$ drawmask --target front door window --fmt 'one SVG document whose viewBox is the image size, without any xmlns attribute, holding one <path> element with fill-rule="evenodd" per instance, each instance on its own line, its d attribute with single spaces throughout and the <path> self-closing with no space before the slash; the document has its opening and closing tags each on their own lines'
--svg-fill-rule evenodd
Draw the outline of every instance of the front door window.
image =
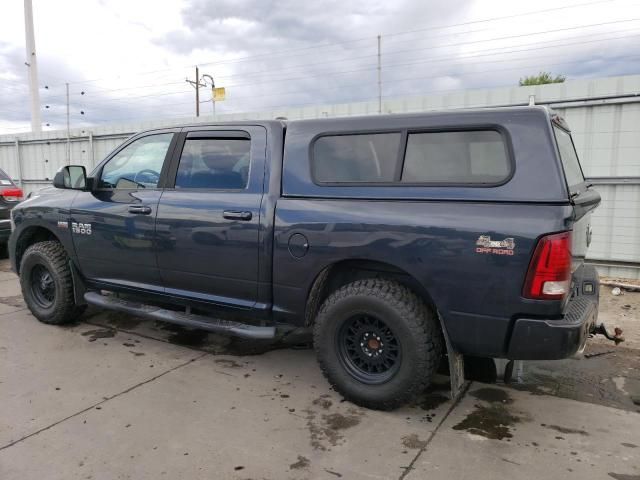
<svg viewBox="0 0 640 480">
<path fill-rule="evenodd" d="M 163 133 L 165 134 L 150 135 L 139 139 L 130 144 L 108 161 L 103 168 L 99 184 L 99 189 L 129 189 L 156 188 L 160 179 L 160 175 L 164 161 L 174 133 Z"/>
</svg>

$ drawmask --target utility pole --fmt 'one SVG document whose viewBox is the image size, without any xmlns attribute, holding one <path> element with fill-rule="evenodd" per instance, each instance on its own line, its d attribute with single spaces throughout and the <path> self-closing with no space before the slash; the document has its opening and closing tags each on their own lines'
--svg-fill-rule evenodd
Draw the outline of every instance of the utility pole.
<svg viewBox="0 0 640 480">
<path fill-rule="evenodd" d="M 199 117 L 200 110 L 199 89 L 202 86 L 207 86 L 200 82 L 199 69 L 198 65 L 195 68 L 195 81 L 190 80 L 186 77 L 185 81 L 195 87 L 196 117 Z"/>
<path fill-rule="evenodd" d="M 26 49 L 26 59 L 25 64 L 28 68 L 28 79 L 30 95 L 31 119 L 31 127 L 33 133 L 41 133 L 41 108 L 39 95 L 38 78 L 37 61 L 35 47 L 35 39 L 33 21 L 32 0 L 24 0 L 25 33 Z"/>
<path fill-rule="evenodd" d="M 69 83 L 66 83 L 66 120 L 67 142 L 67 164 L 71 164 L 71 155 L 70 134 L 70 104 L 69 87 Z"/>
<path fill-rule="evenodd" d="M 381 114 L 382 112 L 382 75 L 381 52 L 381 35 L 377 35 L 377 65 L 378 87 L 378 113 Z"/>
</svg>

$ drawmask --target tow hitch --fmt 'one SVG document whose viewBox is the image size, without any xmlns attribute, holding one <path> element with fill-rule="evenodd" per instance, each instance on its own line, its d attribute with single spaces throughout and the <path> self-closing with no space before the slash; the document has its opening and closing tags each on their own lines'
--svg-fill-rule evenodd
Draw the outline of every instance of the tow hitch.
<svg viewBox="0 0 640 480">
<path fill-rule="evenodd" d="M 621 328 L 615 327 L 613 336 L 608 330 L 603 322 L 599 324 L 595 325 L 590 333 L 591 336 L 599 334 L 604 336 L 608 339 L 612 341 L 617 345 L 624 341 L 623 332 Z"/>
</svg>

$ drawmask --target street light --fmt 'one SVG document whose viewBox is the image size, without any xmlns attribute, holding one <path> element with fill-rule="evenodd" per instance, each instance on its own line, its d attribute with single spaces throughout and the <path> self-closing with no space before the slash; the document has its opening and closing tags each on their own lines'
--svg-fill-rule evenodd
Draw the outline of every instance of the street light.
<svg viewBox="0 0 640 480">
<path fill-rule="evenodd" d="M 206 84 L 206 79 L 208 79 L 211 84 L 212 96 L 211 100 L 212 102 L 212 107 L 214 117 L 215 115 L 215 103 L 214 94 L 215 84 L 214 80 L 212 76 L 207 74 L 202 74 L 202 78 L 205 84 Z"/>
</svg>

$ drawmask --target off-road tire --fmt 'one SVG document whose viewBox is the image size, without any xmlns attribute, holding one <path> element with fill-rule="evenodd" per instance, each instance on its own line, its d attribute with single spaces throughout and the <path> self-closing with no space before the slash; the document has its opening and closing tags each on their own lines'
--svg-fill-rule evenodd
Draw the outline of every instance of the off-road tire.
<svg viewBox="0 0 640 480">
<path fill-rule="evenodd" d="M 31 245 L 25 252 L 20 263 L 20 283 L 24 300 L 32 314 L 43 323 L 59 325 L 75 321 L 84 311 L 87 306 L 79 306 L 75 304 L 72 277 L 68 256 L 64 248 L 58 241 L 45 241 Z M 32 283 L 32 275 L 36 267 L 45 268 L 49 273 L 53 281 L 54 289 L 53 299 L 50 306 L 46 307 L 37 300 Z"/>
<path fill-rule="evenodd" d="M 348 284 L 331 293 L 322 305 L 314 325 L 314 346 L 322 372 L 336 391 L 355 404 L 368 408 L 382 410 L 391 410 L 408 403 L 426 389 L 438 368 L 443 348 L 443 340 L 434 312 L 413 292 L 396 281 L 383 279 L 366 279 Z M 343 324 L 355 315 L 373 316 L 382 320 L 392 331 L 401 346 L 401 357 L 395 374 L 383 383 L 375 384 L 364 383 L 354 376 L 345 365 L 339 344 Z"/>
</svg>

